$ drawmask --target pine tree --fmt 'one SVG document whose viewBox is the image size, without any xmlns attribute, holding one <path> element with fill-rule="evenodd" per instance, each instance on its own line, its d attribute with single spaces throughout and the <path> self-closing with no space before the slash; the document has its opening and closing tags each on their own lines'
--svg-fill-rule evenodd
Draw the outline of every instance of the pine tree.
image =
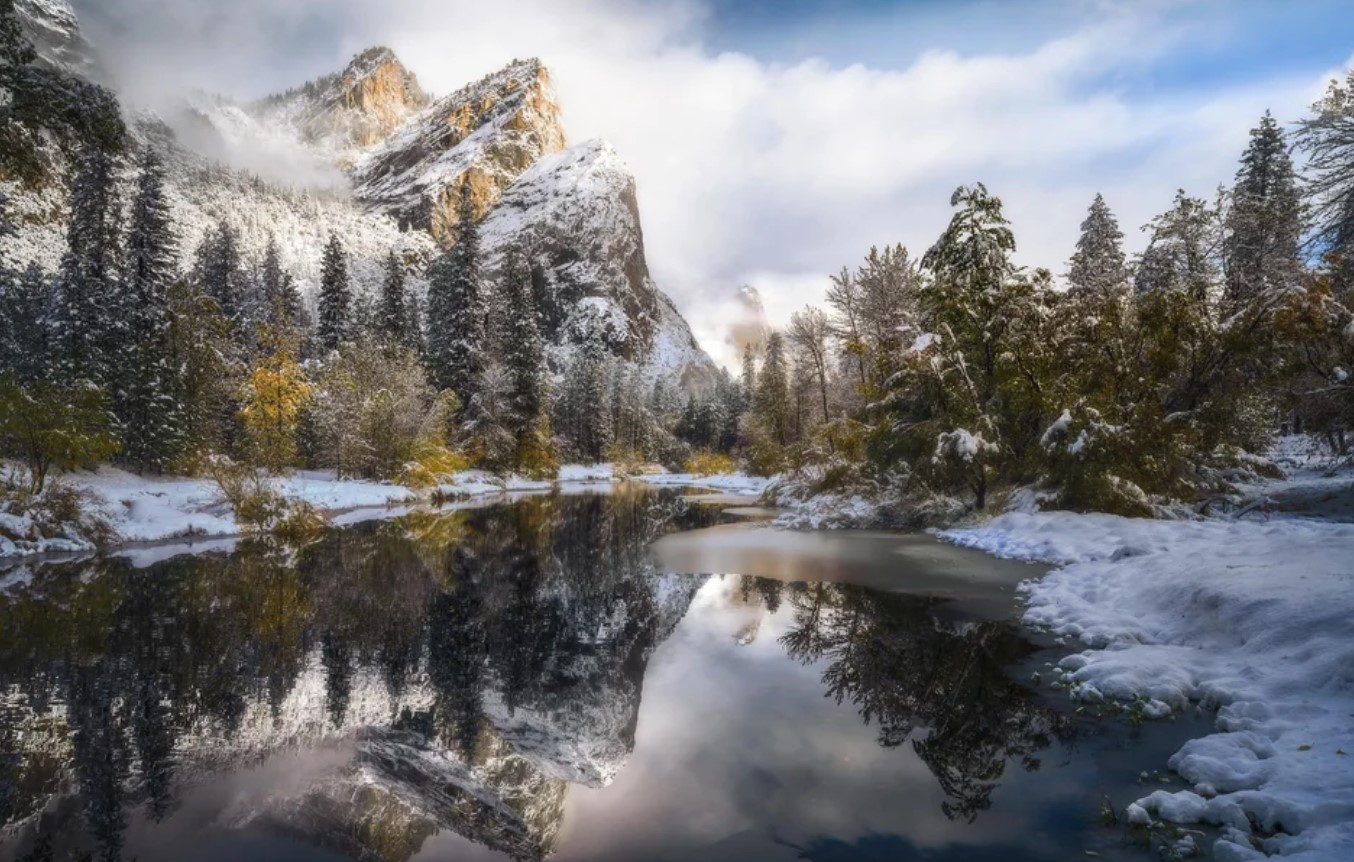
<svg viewBox="0 0 1354 862">
<path fill-rule="evenodd" d="M 978 509 L 985 505 L 990 463 L 1002 450 L 1004 395 L 999 390 L 1004 364 L 1013 361 L 1012 330 L 1020 331 L 1022 303 L 1047 281 L 1042 271 L 1036 281 L 1018 277 L 1010 259 L 1016 244 L 999 199 L 981 184 L 957 189 L 950 202 L 958 209 L 944 234 L 923 258 L 923 265 L 933 272 L 933 283 L 922 293 L 923 330 L 937 336 L 938 349 L 919 361 L 914 351 L 905 367 L 910 373 L 898 374 L 884 403 L 890 405 L 892 427 L 908 432 L 897 436 L 914 442 L 914 453 L 930 455 L 926 462 L 936 479 L 945 484 L 965 484 L 973 491 Z"/>
<path fill-rule="evenodd" d="M 120 383 L 114 399 L 114 410 L 121 424 L 126 460 L 142 470 L 161 469 L 180 447 L 184 422 L 179 383 L 170 338 L 169 290 L 175 279 L 177 261 L 169 207 L 165 197 L 162 165 L 152 151 L 142 161 L 142 171 L 132 208 L 121 289 L 130 337 L 125 346 L 118 376 Z"/>
<path fill-rule="evenodd" d="M 385 268 L 385 277 L 382 285 L 379 315 L 379 326 L 382 334 L 394 344 L 407 345 L 409 340 L 406 328 L 409 321 L 406 291 L 406 281 L 404 265 L 392 249 L 387 257 Z"/>
<path fill-rule="evenodd" d="M 785 354 L 784 337 L 778 332 L 773 332 L 767 341 L 766 356 L 757 385 L 754 408 L 757 419 L 770 437 L 782 448 L 791 442 L 792 423 L 793 419 L 789 383 L 789 370 Z"/>
<path fill-rule="evenodd" d="M 352 300 L 346 253 L 338 236 L 332 233 L 324 251 L 319 298 L 319 338 L 322 348 L 328 351 L 334 350 L 350 336 Z"/>
<path fill-rule="evenodd" d="M 1312 107 L 1313 116 L 1298 123 L 1297 142 L 1308 157 L 1304 168 L 1305 190 L 1312 203 L 1313 237 L 1318 249 L 1324 254 L 1334 281 L 1333 287 L 1338 296 L 1354 286 L 1354 71 L 1343 81 L 1332 81 L 1325 96 Z"/>
<path fill-rule="evenodd" d="M 757 378 L 756 355 L 750 342 L 744 348 L 742 359 L 742 365 L 740 381 L 745 401 L 745 408 L 750 407 L 756 390 Z"/>
<path fill-rule="evenodd" d="M 719 421 L 714 447 L 718 452 L 730 452 L 737 443 L 739 423 L 747 407 L 747 398 L 741 386 L 731 377 L 726 369 L 721 368 L 719 380 L 716 387 L 715 398 L 719 405 L 718 417 Z"/>
<path fill-rule="evenodd" d="M 1268 111 L 1251 133 L 1250 142 L 1243 156 L 1226 221 L 1226 235 L 1223 252 L 1226 265 L 1226 290 L 1228 299 L 1234 302 L 1247 300 L 1263 293 L 1294 286 L 1300 273 L 1299 246 L 1302 228 L 1302 205 L 1296 176 L 1283 132 Z"/>
<path fill-rule="evenodd" d="M 510 406 L 512 414 L 512 429 L 520 443 L 537 429 L 545 409 L 544 346 L 539 331 L 529 272 L 520 257 L 513 255 L 505 268 L 505 295 L 511 324 L 505 334 L 504 359 L 510 380 Z"/>
<path fill-rule="evenodd" d="M 980 399 L 984 400 L 990 395 L 1003 327 L 1007 321 L 1002 317 L 1003 291 L 1015 271 L 1009 256 L 1016 250 L 1014 236 L 1003 213 L 1001 200 L 989 193 L 982 183 L 970 187 L 960 187 L 952 196 L 951 205 L 959 208 L 941 238 L 924 256 L 922 265 L 933 272 L 934 282 L 924 294 L 925 326 L 927 331 L 938 333 L 976 363 L 982 379 Z"/>
<path fill-rule="evenodd" d="M 119 335 L 111 306 L 117 296 L 118 222 L 113 160 L 103 151 L 91 148 L 84 154 L 81 169 L 72 186 L 70 220 L 67 234 L 68 250 L 63 260 L 54 311 L 54 335 L 58 380 L 68 384 L 83 380 L 103 386 L 108 380 L 112 359 L 106 354 L 112 335 Z"/>
<path fill-rule="evenodd" d="M 48 313 L 52 298 L 51 284 L 37 263 L 33 261 L 21 275 L 0 266 L 0 374 L 7 371 L 14 374 L 20 383 L 30 384 L 44 378 L 50 371 L 50 346 L 48 342 Z"/>
<path fill-rule="evenodd" d="M 479 266 L 479 237 L 468 187 L 462 187 L 457 242 L 435 263 L 429 284 L 426 327 L 426 347 L 430 376 L 438 388 L 455 392 L 462 405 L 472 408 L 484 365 L 485 318 Z"/>
<path fill-rule="evenodd" d="M 650 416 L 645 406 L 641 388 L 640 371 L 623 363 L 613 363 L 610 397 L 612 416 L 611 424 L 613 443 L 627 453 L 642 455 L 648 450 L 650 442 Z"/>
<path fill-rule="evenodd" d="M 304 320 L 300 294 L 290 273 L 283 269 L 279 247 L 274 236 L 270 236 L 261 266 L 259 276 L 262 311 L 260 319 L 274 326 L 289 327 L 300 327 Z"/>
<path fill-rule="evenodd" d="M 1082 223 L 1080 235 L 1067 277 L 1070 289 L 1078 293 L 1114 291 L 1127 283 L 1128 275 L 1122 243 L 1123 233 L 1102 195 L 1097 194 L 1089 209 L 1087 217 Z"/>
<path fill-rule="evenodd" d="M 1138 294 L 1159 290 L 1179 291 L 1199 302 L 1209 302 L 1213 297 L 1219 282 L 1220 225 L 1216 208 L 1210 206 L 1202 199 L 1189 197 L 1183 190 L 1179 190 L 1171 209 L 1156 218 L 1149 226 L 1152 231 L 1152 239 L 1140 262 L 1134 288 Z"/>
<path fill-rule="evenodd" d="M 199 247 L 195 264 L 195 277 L 202 292 L 216 300 L 222 314 L 230 321 L 238 326 L 244 325 L 246 316 L 246 287 L 237 231 L 223 220 L 208 233 Z"/>
<path fill-rule="evenodd" d="M 584 348 L 582 362 L 582 389 L 578 409 L 582 412 L 583 420 L 581 424 L 582 440 L 578 441 L 586 455 L 591 461 L 602 461 L 615 439 L 614 416 L 610 395 L 610 355 L 604 345 L 597 341 L 591 341 Z"/>
<path fill-rule="evenodd" d="M 573 361 L 565 373 L 561 395 L 555 406 L 556 416 L 555 429 L 568 441 L 570 450 L 576 458 L 593 462 L 601 461 L 614 440 L 614 413 L 611 401 L 612 381 L 610 355 L 604 343 L 599 339 L 589 339 L 579 346 Z"/>
</svg>

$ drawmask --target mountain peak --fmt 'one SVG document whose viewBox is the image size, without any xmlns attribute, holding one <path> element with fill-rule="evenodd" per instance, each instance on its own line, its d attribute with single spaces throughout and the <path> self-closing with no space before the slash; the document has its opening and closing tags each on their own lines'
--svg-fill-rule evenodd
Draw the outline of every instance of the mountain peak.
<svg viewBox="0 0 1354 862">
<path fill-rule="evenodd" d="M 449 239 L 456 222 L 457 202 L 461 188 L 468 185 L 477 216 L 484 216 L 497 202 L 508 185 L 543 156 L 564 150 L 566 141 L 550 74 L 538 58 L 515 61 L 435 102 L 357 164 L 354 176 L 358 199 L 410 226 L 430 230 L 442 241 Z"/>
<path fill-rule="evenodd" d="M 343 167 L 349 166 L 361 152 L 384 141 L 431 100 L 414 74 L 407 69 L 390 48 L 376 45 L 355 55 L 341 72 L 327 75 L 280 94 L 268 97 L 255 105 L 254 110 L 264 117 L 289 123 L 307 143 L 317 145 Z"/>
</svg>

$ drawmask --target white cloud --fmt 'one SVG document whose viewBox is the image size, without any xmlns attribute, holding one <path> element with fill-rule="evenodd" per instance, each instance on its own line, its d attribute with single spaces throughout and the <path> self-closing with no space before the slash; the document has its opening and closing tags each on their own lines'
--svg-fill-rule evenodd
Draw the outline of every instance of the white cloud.
<svg viewBox="0 0 1354 862">
<path fill-rule="evenodd" d="M 314 62 L 332 65 L 370 43 L 389 43 L 432 90 L 446 92 L 517 56 L 539 55 L 552 67 L 572 138 L 605 137 L 613 141 L 637 174 L 651 268 L 717 358 L 736 366 L 721 337 L 738 285 L 748 280 L 760 287 L 773 323 L 783 322 L 793 309 L 820 300 L 827 274 L 859 259 L 870 245 L 901 241 L 920 254 L 949 219 L 948 195 L 957 184 L 981 180 L 1003 197 L 1016 229 L 1021 262 L 1062 271 L 1087 203 L 1100 190 L 1119 216 L 1131 245 L 1141 245 L 1137 227 L 1167 205 L 1178 186 L 1203 195 L 1231 177 L 1248 130 L 1267 107 L 1283 120 L 1298 117 L 1324 84 L 1320 69 L 1212 91 L 1159 92 L 1128 86 L 1163 57 L 1188 49 L 1194 33 L 1170 17 L 1171 4 L 1106 3 L 1098 16 L 1078 15 L 1079 28 L 1040 40 L 1034 20 L 1028 49 L 1017 53 L 964 55 L 940 46 L 890 69 L 833 66 L 819 60 L 777 65 L 737 53 L 716 53 L 700 41 L 711 23 L 699 3 L 628 0 L 449 0 L 295 0 L 289 3 L 239 0 L 225 24 L 217 8 L 209 26 L 183 24 L 187 3 L 176 0 L 177 27 L 233 40 L 227 56 L 212 54 L 208 41 L 170 40 L 230 88 L 231 69 L 265 65 L 278 36 L 320 19 L 335 31 Z M 109 0 L 109 7 L 153 8 L 171 0 Z M 162 58 L 143 53 L 150 67 L 163 68 Z"/>
</svg>

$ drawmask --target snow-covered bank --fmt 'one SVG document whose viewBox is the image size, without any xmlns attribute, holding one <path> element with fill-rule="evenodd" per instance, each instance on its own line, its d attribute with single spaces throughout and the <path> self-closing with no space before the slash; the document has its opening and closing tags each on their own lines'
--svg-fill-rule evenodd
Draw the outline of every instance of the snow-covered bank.
<svg viewBox="0 0 1354 862">
<path fill-rule="evenodd" d="M 139 476 L 112 468 L 63 476 L 63 481 L 88 493 L 85 505 L 89 513 L 107 522 L 117 544 L 162 542 L 180 538 L 210 538 L 238 536 L 242 530 L 213 480 Z M 306 502 L 341 524 L 372 517 L 395 517 L 408 511 L 408 507 L 428 502 L 434 490 L 445 498 L 486 500 L 503 495 L 605 487 L 624 480 L 610 465 L 565 465 L 554 480 L 531 480 L 516 476 L 500 477 L 479 470 L 456 474 L 436 489 L 417 490 L 397 484 L 336 478 L 332 472 L 302 471 L 272 480 L 275 488 L 289 503 Z M 0 512 L 0 559 L 51 553 L 95 551 L 95 542 L 70 527 L 60 537 L 39 528 L 30 517 Z M 756 496 L 765 488 L 767 480 L 742 475 L 704 476 L 658 472 L 628 479 L 656 487 L 691 487 Z"/>
<path fill-rule="evenodd" d="M 1002 556 L 1055 563 L 1064 567 L 1021 587 L 1028 602 L 1025 620 L 1093 647 L 1062 661 L 1064 679 L 1078 699 L 1136 699 L 1145 715 L 1161 715 L 1199 701 L 1220 706 L 1215 734 L 1188 742 L 1168 764 L 1195 786 L 1194 791 L 1153 793 L 1129 811 L 1131 817 L 1220 824 L 1226 828 L 1213 853 L 1220 861 L 1259 858 L 1265 853 L 1306 860 L 1354 860 L 1354 525 L 1305 519 L 1160 521 L 1054 512 L 1003 514 L 983 526 L 940 533 L 949 541 Z"/>
<path fill-rule="evenodd" d="M 765 491 L 772 479 L 753 476 L 741 473 L 701 476 L 689 473 L 654 473 L 632 477 L 632 480 L 656 487 L 690 487 L 718 491 L 728 494 L 752 496 L 759 496 Z"/>
</svg>

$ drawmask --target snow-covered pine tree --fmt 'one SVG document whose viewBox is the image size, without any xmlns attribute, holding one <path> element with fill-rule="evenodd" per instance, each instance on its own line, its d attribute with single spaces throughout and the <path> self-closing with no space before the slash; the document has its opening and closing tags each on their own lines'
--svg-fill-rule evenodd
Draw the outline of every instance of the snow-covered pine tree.
<svg viewBox="0 0 1354 862">
<path fill-rule="evenodd" d="M 10 265 L 4 250 L 0 247 L 0 374 L 13 370 L 18 357 L 17 332 L 18 317 L 17 298 L 19 287 L 19 274 Z M 13 235 L 15 230 L 8 217 L 8 198 L 0 189 L 0 240 Z M 0 57 L 4 56 L 3 50 L 5 21 L 0 17 Z"/>
<path fill-rule="evenodd" d="M 406 345 L 409 339 L 406 327 L 409 322 L 408 307 L 406 293 L 406 278 L 404 264 L 392 248 L 387 257 L 381 292 L 379 314 L 379 324 L 382 335 L 395 344 Z"/>
<path fill-rule="evenodd" d="M 1175 271 L 1175 261 L 1167 244 L 1150 243 L 1138 257 L 1134 270 L 1133 284 L 1135 293 L 1140 296 L 1159 291 L 1170 290 L 1177 282 L 1177 275 Z"/>
<path fill-rule="evenodd" d="M 904 335 L 915 322 L 917 302 L 922 282 L 915 261 L 904 246 L 899 244 L 881 249 L 872 247 L 854 277 L 858 295 L 857 320 L 862 346 L 880 356 L 894 353 L 903 343 Z"/>
<path fill-rule="evenodd" d="M 1219 255 L 1221 227 L 1217 208 L 1209 206 L 1205 200 L 1188 196 L 1183 190 L 1179 190 L 1171 209 L 1159 216 L 1148 226 L 1152 232 L 1151 242 L 1141 258 L 1134 287 L 1138 294 L 1164 289 L 1184 292 L 1194 300 L 1207 303 L 1214 298 L 1220 279 Z"/>
<path fill-rule="evenodd" d="M 561 393 L 555 405 L 555 430 L 567 440 L 569 453 L 582 460 L 600 462 L 614 441 L 613 410 L 611 402 L 611 364 L 609 351 L 602 339 L 587 339 L 578 346 L 572 362 L 565 373 Z"/>
<path fill-rule="evenodd" d="M 521 440 L 536 429 L 545 411 L 544 346 L 539 330 L 529 271 L 520 255 L 512 252 L 505 267 L 503 292 L 510 321 L 504 332 L 504 359 L 510 382 L 510 401 L 513 433 Z"/>
<path fill-rule="evenodd" d="M 1226 296 L 1230 302 L 1243 302 L 1258 295 L 1295 286 L 1301 273 L 1299 247 L 1302 229 L 1303 209 L 1297 179 L 1283 131 L 1267 111 L 1258 126 L 1251 130 L 1249 144 L 1242 157 L 1225 223 L 1226 233 L 1223 249 L 1226 273 Z"/>
<path fill-rule="evenodd" d="M 1314 115 L 1298 123 L 1297 143 L 1307 156 L 1304 168 L 1305 190 L 1312 204 L 1311 214 L 1317 248 L 1326 255 L 1335 293 L 1339 295 L 1354 287 L 1354 70 L 1343 80 L 1332 81 L 1324 97 L 1311 108 Z"/>
<path fill-rule="evenodd" d="M 730 375 L 726 369 L 721 368 L 719 380 L 716 387 L 715 397 L 719 404 L 719 423 L 718 436 L 714 446 L 717 451 L 729 452 L 737 445 L 739 423 L 747 407 L 747 398 L 741 386 Z"/>
<path fill-rule="evenodd" d="M 239 245 L 238 233 L 223 219 L 207 233 L 197 251 L 194 269 L 194 276 L 202 292 L 216 300 L 221 312 L 227 320 L 238 325 L 244 322 L 246 293 L 245 277 Z"/>
<path fill-rule="evenodd" d="M 454 391 L 462 404 L 468 407 L 473 404 L 480 376 L 485 365 L 483 354 L 485 331 L 484 299 L 481 286 L 479 237 L 468 186 L 461 191 L 456 243 L 437 260 L 431 273 L 426 314 L 426 350 L 430 376 L 439 389 Z"/>
<path fill-rule="evenodd" d="M 934 283 L 923 293 L 924 323 L 925 331 L 937 333 L 976 363 L 982 378 L 980 400 L 986 400 L 990 396 L 998 353 L 999 327 L 1005 323 L 1000 314 L 1003 289 L 1014 272 L 1010 257 L 1015 250 L 1014 235 L 1003 213 L 1001 199 L 991 194 L 981 182 L 972 187 L 959 187 L 951 198 L 951 205 L 958 209 L 943 235 L 923 258 L 922 265 L 933 273 Z"/>
<path fill-rule="evenodd" d="M 742 362 L 740 382 L 744 398 L 745 410 L 751 406 L 756 389 L 757 377 L 756 355 L 751 342 L 743 347 Z"/>
<path fill-rule="evenodd" d="M 148 150 L 142 161 L 137 190 L 131 209 L 121 290 L 129 337 L 120 358 L 119 382 L 113 405 L 121 427 L 125 460 L 143 472 L 162 469 L 180 448 L 185 424 L 178 376 L 170 335 L 169 293 L 178 265 L 169 207 L 165 197 L 163 168 L 153 150 Z"/>
<path fill-rule="evenodd" d="M 628 453 L 643 456 L 648 450 L 650 442 L 650 416 L 645 406 L 639 369 L 613 362 L 611 396 L 613 443 Z"/>
<path fill-rule="evenodd" d="M 111 360 L 106 351 L 120 322 L 112 319 L 111 305 L 116 296 L 119 237 L 117 233 L 118 215 L 113 159 L 101 150 L 92 147 L 83 154 L 81 168 L 73 183 L 71 193 L 71 215 L 67 231 L 68 251 L 63 259 L 53 314 L 53 333 L 57 379 L 63 386 L 86 380 L 100 386 L 108 382 Z"/>
<path fill-rule="evenodd" d="M 611 356 L 605 345 L 601 341 L 593 340 L 582 347 L 582 390 L 578 408 L 582 413 L 580 425 L 583 440 L 577 441 L 587 458 L 593 461 L 602 461 L 614 441 L 613 408 L 610 401 Z"/>
<path fill-rule="evenodd" d="M 8 288 L 0 288 L 0 336 L 0 373 L 12 372 L 21 384 L 30 384 L 45 378 L 51 370 L 48 315 L 52 299 L 52 283 L 36 262 L 32 262 L 22 274 L 0 269 L 0 280 L 7 279 Z"/>
<path fill-rule="evenodd" d="M 767 340 L 766 354 L 757 385 L 754 401 L 754 413 L 762 428 L 775 444 L 784 447 L 790 443 L 793 422 L 788 365 L 785 352 L 784 337 L 778 332 L 773 332 Z"/>
<path fill-rule="evenodd" d="M 1128 273 L 1122 244 L 1123 234 L 1113 214 L 1101 194 L 1097 193 L 1080 228 L 1080 234 L 1067 276 L 1068 283 L 1073 293 L 1098 293 L 1117 290 L 1128 282 Z"/>
<path fill-rule="evenodd" d="M 932 283 L 921 292 L 922 332 L 934 334 L 929 347 L 908 352 L 884 399 L 886 427 L 897 431 L 881 441 L 881 454 L 900 446 L 911 449 L 912 462 L 926 466 L 939 485 L 953 490 L 967 483 L 980 509 L 985 503 L 990 461 L 1001 451 L 1003 395 L 998 389 L 1005 375 L 1001 366 L 1011 360 L 1011 331 L 1019 328 L 1024 300 L 1047 281 L 1041 272 L 1036 280 L 1017 278 L 1011 259 L 1016 244 L 1000 200 L 981 184 L 957 189 L 950 201 L 957 210 L 939 241 L 925 254 L 922 265 L 932 272 Z"/>
<path fill-rule="evenodd" d="M 331 234 L 324 251 L 318 304 L 319 308 L 318 336 L 322 348 L 327 351 L 335 350 L 351 333 L 352 298 L 346 251 L 336 234 Z"/>
<path fill-rule="evenodd" d="M 297 327 L 302 325 L 303 312 L 300 294 L 290 273 L 283 268 L 278 244 L 275 236 L 270 235 L 259 271 L 259 289 L 262 308 L 260 320 L 274 326 Z"/>
</svg>

